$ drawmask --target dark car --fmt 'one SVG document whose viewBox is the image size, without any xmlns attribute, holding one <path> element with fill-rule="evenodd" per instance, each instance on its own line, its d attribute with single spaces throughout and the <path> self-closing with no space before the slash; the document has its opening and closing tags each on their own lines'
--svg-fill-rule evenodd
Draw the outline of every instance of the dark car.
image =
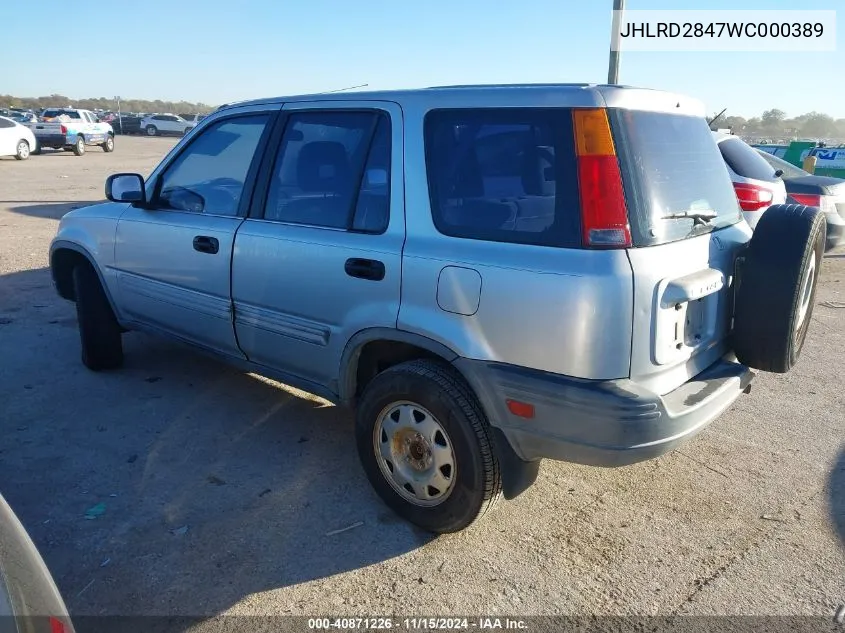
<svg viewBox="0 0 845 633">
<path fill-rule="evenodd" d="M 2 496 L 0 494 L 0 631 L 14 633 L 74 633 L 74 628 L 69 617 L 66 607 L 44 562 L 26 531 Z"/>
<path fill-rule="evenodd" d="M 113 129 L 116 134 L 141 134 L 141 117 L 129 115 L 122 115 L 119 117 L 116 116 L 110 123 Z"/>
<path fill-rule="evenodd" d="M 782 159 L 760 150 L 756 151 L 778 172 L 784 183 L 791 202 L 818 207 L 824 212 L 827 223 L 827 237 L 825 250 L 829 251 L 845 243 L 845 179 L 826 176 L 817 176 L 803 170 Z"/>
</svg>

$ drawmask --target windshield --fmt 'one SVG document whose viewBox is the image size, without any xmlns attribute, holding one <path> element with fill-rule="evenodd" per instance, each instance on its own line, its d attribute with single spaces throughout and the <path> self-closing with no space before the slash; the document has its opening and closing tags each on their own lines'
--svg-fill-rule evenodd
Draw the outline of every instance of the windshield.
<svg viewBox="0 0 845 633">
<path fill-rule="evenodd" d="M 784 160 L 771 154 L 761 150 L 757 150 L 761 156 L 773 169 L 777 170 L 779 169 L 783 171 L 782 177 L 787 178 L 793 178 L 811 175 L 807 172 Z"/>
<path fill-rule="evenodd" d="M 736 196 L 726 166 L 706 121 L 697 117 L 664 113 L 627 110 L 612 111 L 612 122 L 619 159 L 624 178 L 632 236 L 635 246 L 648 246 L 677 241 L 737 223 L 742 217 Z M 707 218 L 703 222 L 696 214 Z"/>
</svg>

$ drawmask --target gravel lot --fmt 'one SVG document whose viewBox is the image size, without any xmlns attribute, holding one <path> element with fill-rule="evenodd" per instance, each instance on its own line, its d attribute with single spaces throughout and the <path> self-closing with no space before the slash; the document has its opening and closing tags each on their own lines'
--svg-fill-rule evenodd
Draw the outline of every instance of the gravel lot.
<svg viewBox="0 0 845 633">
<path fill-rule="evenodd" d="M 105 176 L 122 170 L 149 173 L 175 140 L 119 137 L 113 155 L 93 147 L 83 158 L 60 152 L 0 163 L 0 489 L 35 539 L 73 615 L 132 614 L 416 614 L 420 615 L 489 614 L 815 614 L 830 617 L 845 600 L 845 388 L 845 252 L 827 255 L 807 346 L 798 368 L 786 376 L 760 374 L 751 393 L 682 450 L 651 462 L 611 471 L 545 461 L 536 486 L 465 533 L 434 539 L 397 520 L 372 492 L 357 462 L 350 414 L 272 381 L 239 373 L 180 346 L 135 333 L 126 335 L 126 368 L 98 375 L 81 367 L 73 305 L 56 297 L 47 268 L 47 247 L 64 212 L 102 198 Z M 85 521 L 86 509 L 104 502 L 105 513 Z"/>
</svg>

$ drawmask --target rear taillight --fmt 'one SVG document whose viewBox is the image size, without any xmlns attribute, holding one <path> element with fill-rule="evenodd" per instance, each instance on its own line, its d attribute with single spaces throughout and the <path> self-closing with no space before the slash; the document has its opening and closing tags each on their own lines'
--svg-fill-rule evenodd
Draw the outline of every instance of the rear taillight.
<svg viewBox="0 0 845 633">
<path fill-rule="evenodd" d="M 772 205 L 774 195 L 772 191 L 764 187 L 750 184 L 738 183 L 734 183 L 734 187 L 740 206 L 743 211 L 756 211 Z"/>
<path fill-rule="evenodd" d="M 797 203 L 808 206 L 821 207 L 822 205 L 822 196 L 817 194 L 794 194 L 789 194 Z"/>
<path fill-rule="evenodd" d="M 67 127 L 63 125 L 61 125 L 60 128 L 62 134 L 65 135 L 67 134 Z"/>
<path fill-rule="evenodd" d="M 572 113 L 578 169 L 578 176 L 581 206 L 582 239 L 585 246 L 609 248 L 631 246 L 631 237 L 621 175 L 606 109 L 574 109 Z"/>
<path fill-rule="evenodd" d="M 818 207 L 822 212 L 827 213 L 836 212 L 836 200 L 833 196 L 817 194 L 794 194 L 794 193 L 789 196 L 798 203 L 804 205 Z"/>
</svg>

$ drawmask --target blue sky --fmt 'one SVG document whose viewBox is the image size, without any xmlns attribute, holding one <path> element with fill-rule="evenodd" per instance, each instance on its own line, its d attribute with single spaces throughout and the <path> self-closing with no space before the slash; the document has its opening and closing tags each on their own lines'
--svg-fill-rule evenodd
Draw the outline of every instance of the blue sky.
<svg viewBox="0 0 845 633">
<path fill-rule="evenodd" d="M 5 61 L 0 79 L 0 92 L 32 97 L 56 92 L 74 97 L 122 95 L 135 98 L 200 101 L 211 104 L 256 97 L 322 91 L 368 83 L 371 90 L 462 83 L 606 81 L 612 0 L 242 0 L 238 3 L 191 0 L 148 0 L 132 3 L 74 0 L 73 8 L 53 9 L 42 3 L 37 11 L 56 17 L 34 20 L 32 10 L 3 11 Z M 750 116 L 775 106 L 794 116 L 814 109 L 845 118 L 845 50 L 832 53 L 623 53 L 620 76 L 621 83 L 676 91 L 703 99 L 710 112 L 729 107 L 729 114 Z M 836 9 L 842 0 L 627 0 L 627 9 L 702 8 L 725 9 Z M 52 23 L 59 29 L 53 37 L 33 26 Z M 74 22 L 81 32 L 73 35 Z"/>
</svg>

